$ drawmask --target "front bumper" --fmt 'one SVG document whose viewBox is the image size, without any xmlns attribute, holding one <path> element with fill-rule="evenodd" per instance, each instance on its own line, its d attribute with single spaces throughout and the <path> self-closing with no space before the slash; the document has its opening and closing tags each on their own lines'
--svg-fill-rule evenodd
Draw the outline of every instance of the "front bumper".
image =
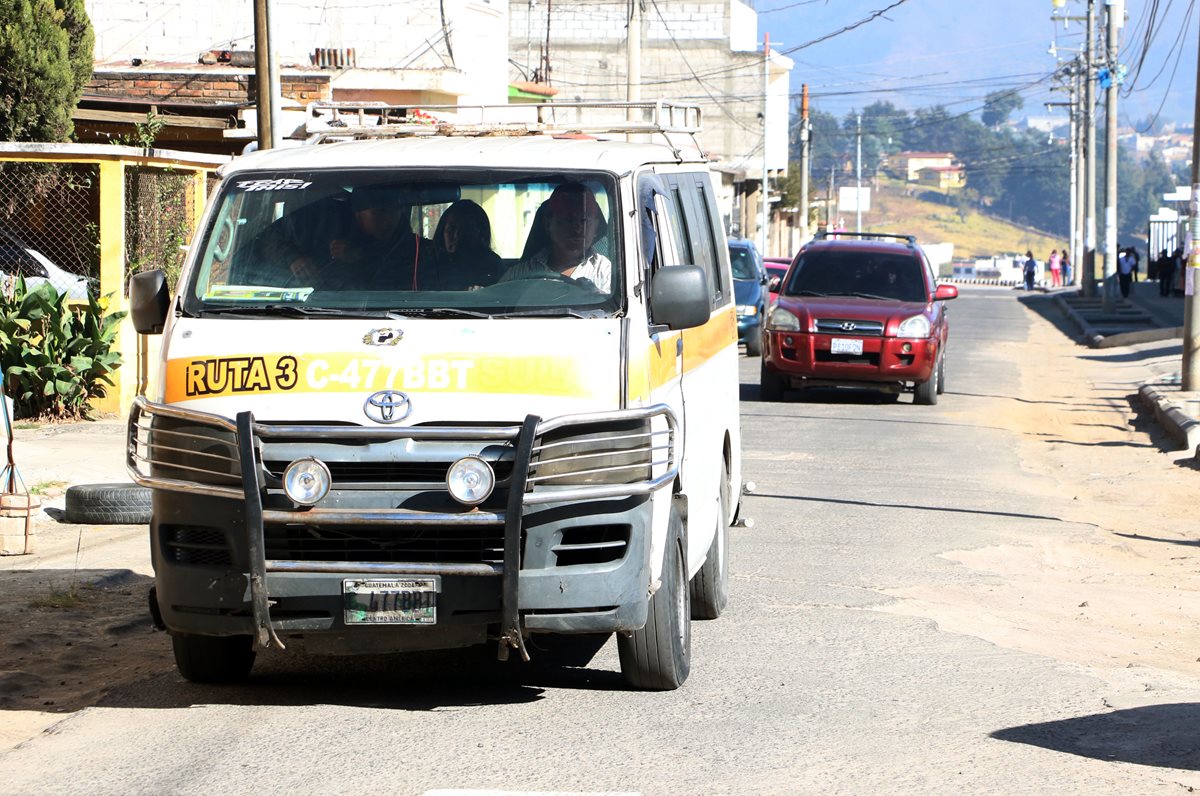
<svg viewBox="0 0 1200 796">
<path fill-rule="evenodd" d="M 135 482 L 155 489 L 151 537 L 158 600 L 166 626 L 174 632 L 207 635 L 253 634 L 260 646 L 282 645 L 282 637 L 325 641 L 326 651 L 352 652 L 458 646 L 483 641 L 489 631 L 500 636 L 502 653 L 513 647 L 525 655 L 523 635 L 528 632 L 598 632 L 639 629 L 646 621 L 653 494 L 677 477 L 676 418 L 667 406 L 542 420 L 530 416 L 519 426 L 364 427 L 262 424 L 244 412 L 236 420 L 137 400 L 130 415 L 128 465 Z M 425 576 L 438 579 L 437 626 L 348 627 L 343 617 L 343 581 L 361 577 Z M 496 493 L 478 508 L 455 503 L 444 485 L 445 465 L 463 455 L 479 455 L 491 462 L 499 478 Z M 313 508 L 293 504 L 283 492 L 278 472 L 288 460 L 315 455 L 334 469 L 334 489 Z"/>
<path fill-rule="evenodd" d="M 757 341 L 761 334 L 761 315 L 748 316 L 740 315 L 737 317 L 738 343 L 744 344 L 753 341 Z"/>
<path fill-rule="evenodd" d="M 937 339 L 933 337 L 918 339 L 875 336 L 849 337 L 862 340 L 862 354 L 832 354 L 833 335 L 788 331 L 770 331 L 765 336 L 764 364 L 770 370 L 796 383 L 865 386 L 914 384 L 927 381 L 931 376 L 938 351 Z"/>
</svg>

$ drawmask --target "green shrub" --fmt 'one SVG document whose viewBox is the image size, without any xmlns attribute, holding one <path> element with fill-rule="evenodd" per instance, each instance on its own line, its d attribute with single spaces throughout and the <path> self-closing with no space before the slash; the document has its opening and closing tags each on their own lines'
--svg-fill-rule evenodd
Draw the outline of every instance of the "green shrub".
<svg viewBox="0 0 1200 796">
<path fill-rule="evenodd" d="M 74 307 L 47 282 L 27 290 L 24 279 L 18 279 L 12 295 L 0 295 L 0 370 L 3 374 L 5 394 L 13 400 L 16 417 L 28 418 L 65 419 L 90 418 L 89 399 L 106 396 L 107 386 L 114 385 L 109 375 L 121 365 L 120 353 L 112 349 L 120 321 L 127 312 L 104 314 L 104 308 L 95 297 L 90 297 L 87 305 Z"/>
</svg>

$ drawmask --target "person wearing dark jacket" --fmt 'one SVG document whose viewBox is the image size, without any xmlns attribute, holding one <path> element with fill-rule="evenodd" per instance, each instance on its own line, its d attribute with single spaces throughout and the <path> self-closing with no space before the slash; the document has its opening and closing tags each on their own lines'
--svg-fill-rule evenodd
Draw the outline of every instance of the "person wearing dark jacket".
<svg viewBox="0 0 1200 796">
<path fill-rule="evenodd" d="M 1034 259 L 1031 251 L 1027 251 L 1023 269 L 1023 275 L 1026 290 L 1033 290 L 1037 268 L 1036 260 Z"/>
</svg>

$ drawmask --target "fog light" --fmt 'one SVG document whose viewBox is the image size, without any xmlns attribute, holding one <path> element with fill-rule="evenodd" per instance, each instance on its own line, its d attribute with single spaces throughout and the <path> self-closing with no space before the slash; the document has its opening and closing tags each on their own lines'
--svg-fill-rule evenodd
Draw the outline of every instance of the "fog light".
<svg viewBox="0 0 1200 796">
<path fill-rule="evenodd" d="M 331 476 L 328 467 L 321 461 L 311 456 L 293 461 L 287 467 L 283 475 L 284 491 L 291 500 L 302 505 L 315 505 L 328 494 L 331 484 Z"/>
<path fill-rule="evenodd" d="M 906 354 L 912 351 L 912 343 L 903 343 L 902 346 L 902 352 Z"/>
<path fill-rule="evenodd" d="M 476 505 L 486 500 L 491 494 L 495 485 L 495 474 L 488 462 L 476 456 L 468 456 L 457 461 L 449 468 L 446 478 L 447 488 L 454 499 L 466 505 Z"/>
<path fill-rule="evenodd" d="M 788 336 L 789 337 L 785 337 L 785 345 L 788 347 L 794 347 L 794 341 L 792 337 Z"/>
</svg>

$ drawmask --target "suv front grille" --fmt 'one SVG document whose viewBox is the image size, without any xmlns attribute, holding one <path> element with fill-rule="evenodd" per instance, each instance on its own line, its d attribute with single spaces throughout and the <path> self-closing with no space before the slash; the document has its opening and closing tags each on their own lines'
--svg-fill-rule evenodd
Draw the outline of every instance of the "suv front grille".
<svg viewBox="0 0 1200 796">
<path fill-rule="evenodd" d="M 879 321 L 844 319 L 817 319 L 815 323 L 817 333 L 828 334 L 879 337 L 883 335 L 884 324 Z"/>
</svg>

